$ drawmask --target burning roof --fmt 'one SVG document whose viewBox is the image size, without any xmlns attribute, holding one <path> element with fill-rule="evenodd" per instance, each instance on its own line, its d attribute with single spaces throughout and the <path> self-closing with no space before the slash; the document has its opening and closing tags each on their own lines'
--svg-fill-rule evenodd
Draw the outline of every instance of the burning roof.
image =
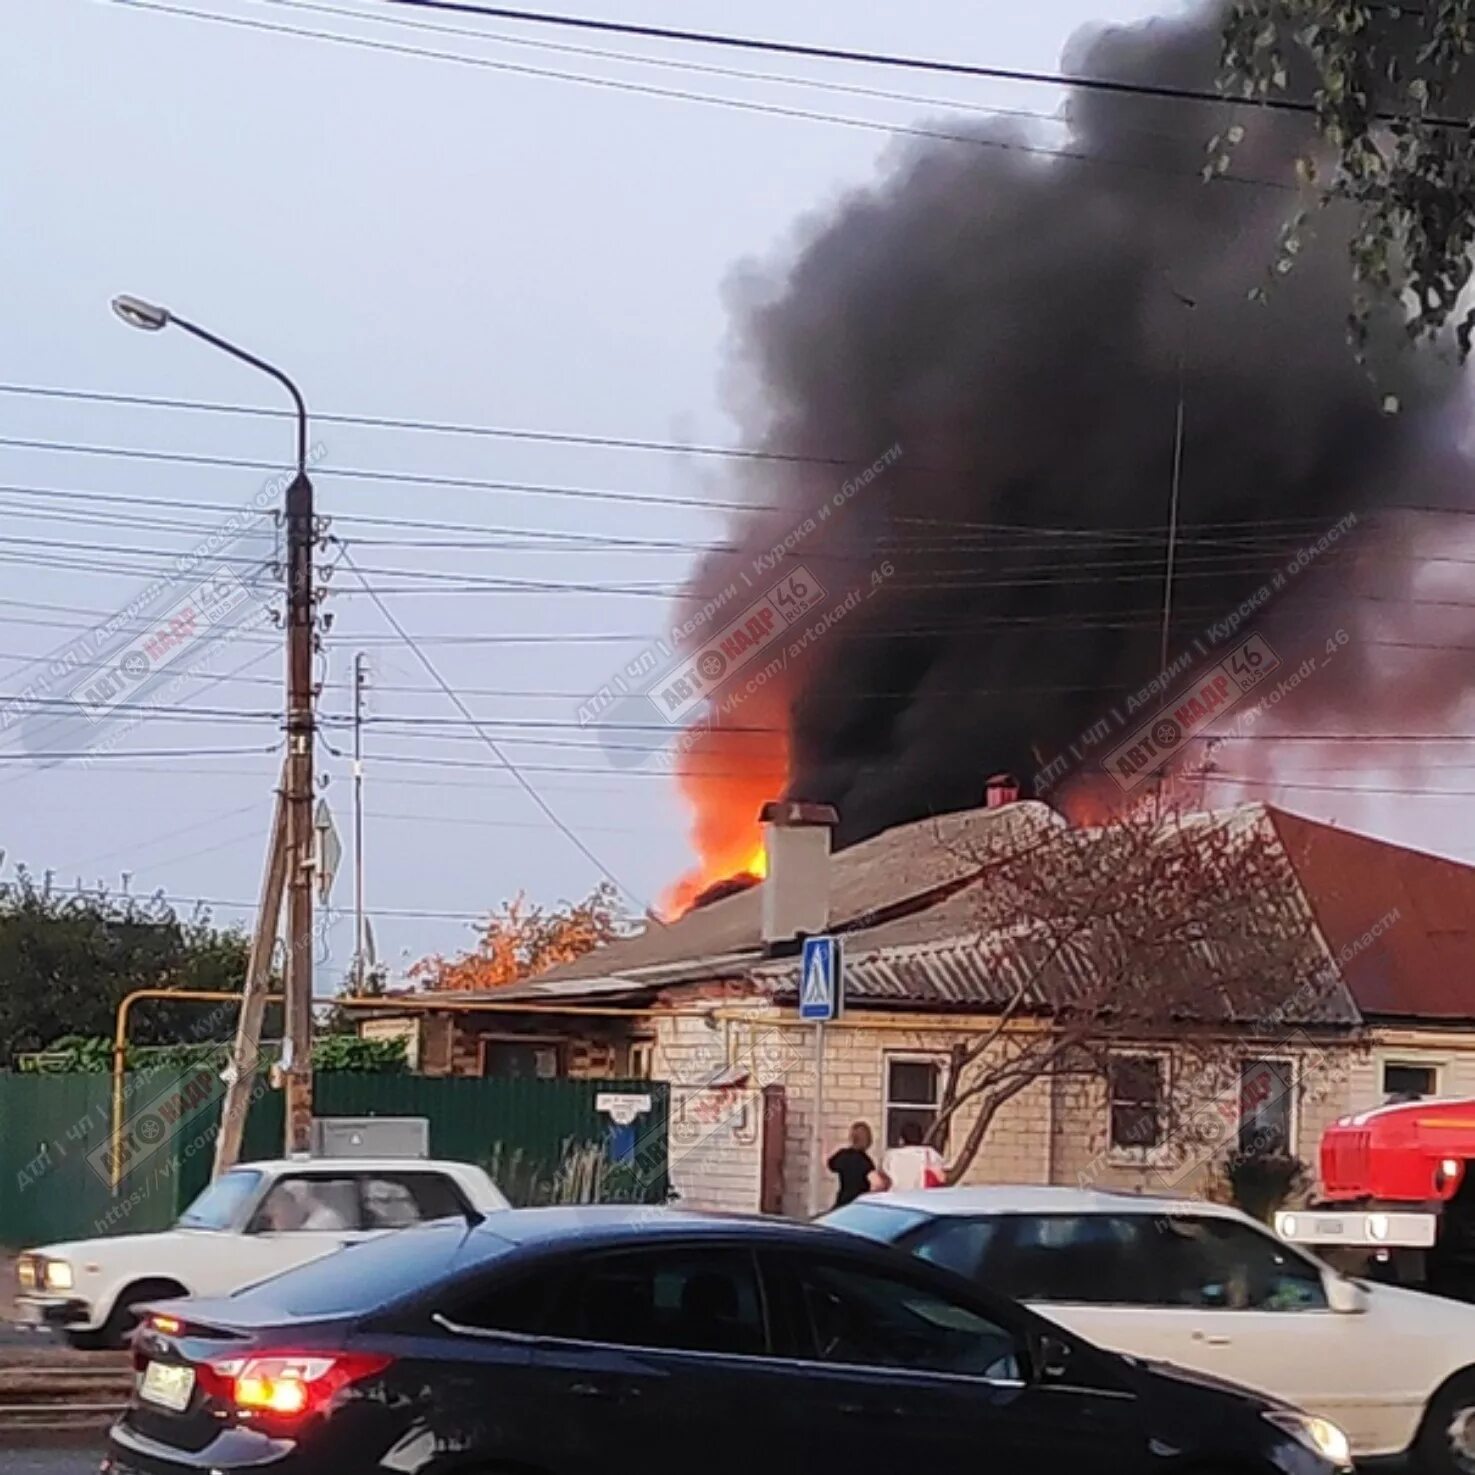
<svg viewBox="0 0 1475 1475">
<path fill-rule="evenodd" d="M 1308 907 L 1326 945 L 1316 987 L 1296 993 L 1275 989 L 1278 1016 L 1285 1026 L 1309 1020 L 1346 1024 L 1361 1018 L 1475 1018 L 1475 1000 L 1465 982 L 1475 974 L 1475 869 L 1302 818 L 1268 806 L 1253 806 L 1175 821 L 1162 832 L 1170 844 L 1190 844 L 1210 826 L 1261 839 L 1274 851 L 1289 895 L 1268 900 L 1269 937 L 1276 933 L 1278 906 Z M 1007 916 L 988 895 L 994 865 L 1008 856 L 1071 838 L 1087 846 L 1108 847 L 1113 830 L 1071 831 L 1047 806 L 1025 803 L 998 809 L 978 809 L 899 827 L 834 856 L 831 929 L 845 933 L 847 977 L 856 1003 L 878 1008 L 988 1008 L 1028 963 L 1030 916 Z M 751 889 L 664 927 L 653 926 L 530 981 L 495 991 L 498 1001 L 565 1002 L 584 998 L 641 1004 L 684 985 L 783 996 L 795 988 L 794 961 L 767 955 L 760 938 L 760 896 Z M 1220 994 L 1226 961 L 1199 948 L 1172 956 L 1198 970 L 1179 984 L 1187 993 L 1234 1012 L 1234 1003 Z"/>
</svg>

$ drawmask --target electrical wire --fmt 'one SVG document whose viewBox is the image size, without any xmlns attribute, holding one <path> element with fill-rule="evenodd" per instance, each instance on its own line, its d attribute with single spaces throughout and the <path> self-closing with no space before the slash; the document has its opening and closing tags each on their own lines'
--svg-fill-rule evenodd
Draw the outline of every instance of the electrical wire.
<svg viewBox="0 0 1475 1475">
<path fill-rule="evenodd" d="M 1238 98 L 1225 93 L 1175 85 L 1090 77 L 809 44 L 555 13 L 477 3 L 470 0 L 377 0 L 381 5 L 420 11 L 439 11 L 519 22 L 539 26 L 664 41 L 768 55 L 776 55 L 985 80 L 1054 87 L 1131 98 L 1197 103 L 1223 107 L 1315 114 L 1315 105 L 1286 98 Z M 1464 122 L 1444 120 L 1463 128 Z"/>
<path fill-rule="evenodd" d="M 158 890 L 131 896 L 125 899 L 132 902 L 156 900 L 175 909 L 184 907 L 209 908 L 255 912 L 258 907 L 257 901 L 244 901 L 174 895 Z M 476 922 L 484 921 L 490 909 L 484 907 L 475 911 L 458 911 L 438 909 L 376 906 L 374 910 L 376 916 L 401 919 L 446 920 Z M 100 894 L 97 890 L 85 887 L 60 887 L 52 884 L 48 889 L 52 895 L 94 898 Z"/>
<path fill-rule="evenodd" d="M 314 466 L 313 478 L 332 477 L 527 495 L 534 495 L 712 511 L 758 512 L 783 510 L 778 505 L 570 487 L 520 482 L 495 481 L 388 470 Z M 63 453 L 268 472 L 283 470 L 274 462 L 220 456 L 7 437 L 0 437 L 0 447 Z"/>
<path fill-rule="evenodd" d="M 0 763 L 21 763 L 50 762 L 73 759 L 87 759 L 91 761 L 115 761 L 121 759 L 254 755 L 278 753 L 282 750 L 280 743 L 267 746 L 244 746 L 205 748 L 178 748 L 119 750 L 104 750 L 84 749 L 19 753 L 0 752 Z"/>
<path fill-rule="evenodd" d="M 603 90 L 704 104 L 759 115 L 829 123 L 892 136 L 910 136 L 1020 155 L 1035 155 L 1122 168 L 1176 179 L 1203 188 L 1202 170 L 1165 169 L 1144 159 L 1128 159 L 981 136 L 976 132 L 954 132 L 935 127 L 911 126 L 821 112 L 811 109 L 739 99 L 466 55 L 460 52 L 414 47 L 391 42 L 208 12 L 152 0 L 127 0 L 127 9 L 181 17 L 264 33 L 328 42 L 369 51 L 441 61 L 502 73 L 562 81 Z M 1212 183 L 1228 183 L 1295 193 L 1302 187 L 1292 182 L 1240 175 L 1228 169 L 1213 172 Z"/>
<path fill-rule="evenodd" d="M 847 468 L 870 466 L 876 455 L 840 457 L 776 451 L 747 446 L 691 443 L 583 432 L 564 432 L 316 411 L 311 412 L 314 423 L 524 441 L 533 443 L 671 454 L 683 456 Z M 294 412 L 271 407 L 107 391 L 0 383 L 0 394 L 19 395 L 135 407 L 159 407 L 271 419 L 291 419 Z"/>
<path fill-rule="evenodd" d="M 1167 524 L 1097 525 L 1083 528 L 1033 524 L 902 516 L 901 521 L 913 524 L 994 532 L 1049 535 L 1053 537 L 1140 536 L 1160 534 Z M 242 512 L 241 504 L 104 492 L 98 489 L 59 489 L 0 484 L 0 492 L 79 501 L 201 510 L 232 514 Z M 200 402 L 160 396 L 117 395 L 35 386 L 0 385 L 0 391 L 109 402 L 116 399 L 151 407 L 276 416 L 287 412 L 219 402 Z M 524 534 L 541 530 L 473 523 L 455 523 L 437 519 L 373 516 L 352 511 L 334 514 L 334 520 L 366 525 Z M 1327 527 L 1326 516 L 1304 514 L 1298 517 L 1209 520 L 1190 523 L 1190 530 L 1284 529 L 1288 535 L 1297 528 L 1312 530 Z M 522 434 L 475 427 L 371 419 L 363 416 L 325 416 L 315 413 L 314 419 L 334 419 L 399 428 L 433 430 L 451 434 Z M 1475 509 L 1404 504 L 1365 512 L 1363 516 L 1382 516 L 1394 511 L 1465 516 L 1475 515 Z M 71 442 L 44 442 L 42 448 L 106 454 L 108 448 L 81 446 Z M 616 489 L 578 489 L 582 492 L 619 501 L 627 495 Z M 860 459 L 824 463 L 862 470 L 872 463 Z M 793 509 L 743 502 L 741 509 L 780 511 Z M 147 457 L 168 454 L 130 448 L 118 454 Z M 653 449 L 682 450 L 678 444 L 629 443 Z M 905 470 L 944 474 L 941 469 L 911 463 Z M 665 540 L 680 547 L 705 547 L 687 540 Z M 555 530 L 559 536 L 606 536 Z M 272 519 L 276 512 L 267 509 L 251 515 Z M 270 469 L 269 463 L 248 463 L 252 469 Z M 774 457 L 789 460 L 815 459 L 799 457 Z M 736 451 L 732 454 L 757 455 L 762 453 Z M 499 489 L 503 483 L 485 483 Z M 386 478 L 400 474 L 385 471 Z"/>
<path fill-rule="evenodd" d="M 637 904 L 640 910 L 655 919 L 654 909 L 635 892 L 623 883 L 588 845 L 559 815 L 537 788 L 525 776 L 521 767 L 509 758 L 484 726 L 478 727 L 478 735 L 541 812 L 597 871 Z M 376 606 L 385 620 L 409 648 L 428 675 L 466 719 L 475 720 L 469 708 L 421 647 L 400 622 L 379 594 L 366 585 Z M 343 551 L 346 564 L 358 574 L 357 566 L 346 547 Z"/>
<path fill-rule="evenodd" d="M 54 868 L 59 874 L 82 869 L 111 860 L 123 855 L 130 855 L 203 828 L 207 828 L 256 810 L 257 806 L 252 804 L 217 813 L 213 813 L 198 821 L 169 829 L 146 839 L 130 841 L 127 845 L 89 857 L 81 861 L 64 863 Z"/>
</svg>

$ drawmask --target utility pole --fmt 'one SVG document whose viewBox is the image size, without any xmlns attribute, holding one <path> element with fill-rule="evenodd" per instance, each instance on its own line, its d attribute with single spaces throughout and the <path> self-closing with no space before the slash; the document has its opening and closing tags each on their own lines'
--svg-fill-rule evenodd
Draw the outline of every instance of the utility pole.
<svg viewBox="0 0 1475 1475">
<path fill-rule="evenodd" d="M 315 722 L 312 670 L 314 650 L 315 603 L 313 585 L 314 518 L 313 487 L 304 469 L 299 469 L 286 494 L 288 683 L 286 725 L 287 749 L 286 837 L 287 851 L 287 1041 L 290 1054 L 285 1073 L 286 1150 L 290 1154 L 306 1154 L 310 1149 L 313 1108 L 312 1040 L 313 1026 L 313 868 L 315 841 L 313 790 Z"/>
<path fill-rule="evenodd" d="M 265 863 L 262 886 L 231 1057 L 225 1074 L 226 1089 L 215 1147 L 213 1177 L 227 1171 L 238 1161 L 259 1063 L 261 1034 L 284 890 L 287 851 L 285 843 L 285 765 L 277 789 L 272 830 Z"/>
<path fill-rule="evenodd" d="M 117 296 L 112 309 L 129 326 L 156 333 L 172 325 L 271 377 L 290 393 L 296 416 L 296 472 L 284 496 L 287 549 L 287 634 L 286 753 L 279 821 L 275 823 L 256 935 L 268 939 L 263 952 L 268 959 L 277 923 L 266 915 L 278 849 L 284 851 L 281 858 L 287 897 L 285 1144 L 288 1155 L 310 1150 L 312 1113 L 313 895 L 314 848 L 313 779 L 315 715 L 312 667 L 315 641 L 314 548 L 316 539 L 312 484 L 307 474 L 308 416 L 304 400 L 294 381 L 274 365 L 161 306 L 130 296 Z M 254 1059 L 259 1042 L 260 1008 L 244 998 L 235 1051 L 241 1059 Z"/>
<path fill-rule="evenodd" d="M 353 760 L 354 796 L 355 946 L 354 993 L 362 995 L 366 986 L 367 948 L 364 885 L 363 783 L 362 730 L 366 668 L 365 652 L 360 651 L 355 654 L 353 683 L 354 703 L 354 753 Z"/>
</svg>

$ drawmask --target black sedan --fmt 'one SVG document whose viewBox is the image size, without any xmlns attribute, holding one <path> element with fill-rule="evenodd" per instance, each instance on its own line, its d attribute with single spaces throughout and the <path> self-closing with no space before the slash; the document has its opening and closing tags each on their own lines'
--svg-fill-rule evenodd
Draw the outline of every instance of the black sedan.
<svg viewBox="0 0 1475 1475">
<path fill-rule="evenodd" d="M 1334 1475 L 1304 1415 L 1235 1389 L 1105 1352 L 943 1270 L 837 1231 L 777 1221 L 711 1217 L 662 1210 L 546 1209 L 501 1212 L 477 1223 L 446 1222 L 365 1243 L 218 1300 L 181 1300 L 152 1308 L 135 1339 L 136 1391 L 110 1438 L 109 1475 L 252 1471 L 272 1475 L 443 1475 L 515 1470 L 524 1475 L 753 1475 L 811 1475 L 816 1469 L 884 1475 L 906 1468 L 984 1475 L 1132 1475 L 1149 1471 L 1188 1475 Z"/>
</svg>

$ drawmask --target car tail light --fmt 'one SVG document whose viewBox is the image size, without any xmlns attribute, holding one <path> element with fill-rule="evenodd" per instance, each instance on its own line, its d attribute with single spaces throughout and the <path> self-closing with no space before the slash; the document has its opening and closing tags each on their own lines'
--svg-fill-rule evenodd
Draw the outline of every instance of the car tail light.
<svg viewBox="0 0 1475 1475">
<path fill-rule="evenodd" d="M 279 1420 L 296 1421 L 322 1411 L 340 1390 L 384 1370 L 393 1360 L 386 1355 L 362 1353 L 265 1353 L 241 1357 L 215 1359 L 203 1365 L 199 1374 L 208 1391 L 246 1416 L 262 1415 Z"/>
</svg>

